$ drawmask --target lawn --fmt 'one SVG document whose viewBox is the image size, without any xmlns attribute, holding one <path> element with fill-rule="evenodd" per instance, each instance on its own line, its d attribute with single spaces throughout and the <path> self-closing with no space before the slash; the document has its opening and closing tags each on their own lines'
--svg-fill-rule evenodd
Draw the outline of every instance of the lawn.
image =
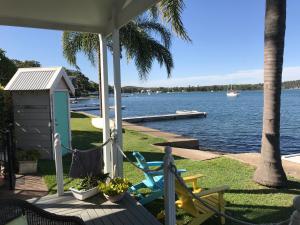
<svg viewBox="0 0 300 225">
<path fill-rule="evenodd" d="M 257 223 L 276 222 L 283 220 L 289 217 L 293 210 L 291 206 L 293 197 L 300 194 L 300 183 L 294 180 L 290 181 L 288 188 L 282 189 L 271 189 L 256 184 L 252 182 L 251 178 L 254 172 L 254 168 L 234 160 L 223 157 L 206 161 L 195 161 L 183 158 L 175 157 L 175 162 L 178 168 L 185 168 L 188 172 L 184 175 L 188 175 L 200 173 L 206 176 L 199 181 L 202 187 L 207 188 L 225 185 L 230 185 L 230 190 L 226 192 L 225 197 L 227 204 L 226 210 L 228 214 L 240 219 Z M 81 149 L 87 149 L 100 144 L 102 136 L 98 129 L 91 127 L 90 118 L 81 114 L 77 113 L 72 115 L 72 123 L 71 121 L 73 147 Z M 159 149 L 153 146 L 153 143 L 162 141 L 162 139 L 151 137 L 134 131 L 126 130 L 124 136 L 124 148 L 130 157 L 133 150 L 137 150 L 141 152 L 148 161 L 157 160 L 162 160 L 163 156 Z M 44 178 L 51 194 L 56 191 L 55 176 L 55 170 L 53 161 L 45 160 L 39 160 L 39 172 Z M 124 174 L 133 183 L 140 182 L 143 178 L 143 174 L 126 161 L 124 161 Z M 65 188 L 66 190 L 77 181 L 68 178 L 68 171 L 71 160 L 70 154 L 63 158 L 64 162 L 64 170 Z M 145 206 L 155 215 L 163 209 L 163 200 L 158 200 Z M 179 211 L 177 216 L 184 221 L 188 221 L 191 218 Z M 212 219 L 205 223 L 206 225 L 211 224 L 215 224 L 220 220 Z M 225 224 L 234 224 L 229 221 Z"/>
</svg>

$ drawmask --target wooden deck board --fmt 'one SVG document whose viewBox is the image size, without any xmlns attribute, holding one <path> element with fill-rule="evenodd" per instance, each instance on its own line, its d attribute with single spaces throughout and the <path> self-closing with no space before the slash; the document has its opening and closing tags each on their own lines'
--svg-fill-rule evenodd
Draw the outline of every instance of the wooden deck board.
<svg viewBox="0 0 300 225">
<path fill-rule="evenodd" d="M 28 200 L 30 202 L 49 212 L 58 214 L 63 215 L 71 215 L 81 217 L 85 221 L 87 225 L 141 225 L 139 224 L 148 225 L 161 225 L 154 216 L 149 213 L 145 208 L 134 200 L 129 194 L 125 196 L 123 200 L 118 203 L 112 203 L 108 201 L 101 201 L 101 197 L 97 196 L 88 201 L 80 201 L 75 199 L 70 193 L 66 193 L 64 196 L 58 197 L 56 195 L 39 198 Z"/>
</svg>

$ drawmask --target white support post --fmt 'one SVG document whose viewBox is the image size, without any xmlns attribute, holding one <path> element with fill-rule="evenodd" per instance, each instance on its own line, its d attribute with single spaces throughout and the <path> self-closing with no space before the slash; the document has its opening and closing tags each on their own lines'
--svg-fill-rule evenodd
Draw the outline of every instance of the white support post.
<svg viewBox="0 0 300 225">
<path fill-rule="evenodd" d="M 106 38 L 100 34 L 99 33 L 100 53 L 101 63 L 100 61 L 101 69 L 101 82 L 101 86 L 102 112 L 102 116 L 104 121 L 103 126 L 103 142 L 107 141 L 109 139 L 110 135 L 109 109 L 109 101 L 108 80 L 108 75 L 107 54 L 107 47 Z M 111 176 L 113 172 L 112 169 L 112 164 L 111 149 L 111 145 L 110 143 L 103 147 L 104 167 L 104 173 L 109 173 Z"/>
<path fill-rule="evenodd" d="M 300 196 L 296 196 L 294 199 L 293 204 L 295 209 L 296 209 L 293 213 L 291 217 L 291 219 L 289 225 L 300 225 Z"/>
<path fill-rule="evenodd" d="M 170 171 L 170 165 L 174 164 L 174 159 L 172 155 L 172 148 L 168 146 L 166 148 L 165 146 L 164 166 L 164 198 L 165 218 L 165 225 L 175 225 L 176 223 L 176 215 L 175 196 L 175 178 L 174 174 Z"/>
<path fill-rule="evenodd" d="M 120 48 L 119 33 L 119 29 L 115 28 L 113 31 L 112 35 L 113 43 L 113 52 L 114 84 L 114 91 L 115 113 L 115 124 L 117 139 L 117 144 L 122 148 L 123 148 L 122 127 L 122 120 L 121 99 L 121 85 L 120 64 Z M 112 160 L 115 167 L 116 168 L 115 175 L 119 177 L 123 177 L 123 157 L 122 155 L 114 145 L 113 149 L 113 153 Z"/>
<path fill-rule="evenodd" d="M 63 169 L 62 158 L 61 143 L 60 136 L 57 132 L 54 137 L 54 151 L 55 161 L 56 173 L 57 191 L 57 195 L 60 196 L 64 195 L 64 188 L 63 173 Z"/>
</svg>

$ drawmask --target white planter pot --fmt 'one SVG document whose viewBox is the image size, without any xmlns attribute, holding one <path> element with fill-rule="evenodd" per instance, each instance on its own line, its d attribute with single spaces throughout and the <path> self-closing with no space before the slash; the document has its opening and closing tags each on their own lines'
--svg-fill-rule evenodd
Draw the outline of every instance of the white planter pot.
<svg viewBox="0 0 300 225">
<path fill-rule="evenodd" d="M 124 193 L 114 196 L 109 196 L 105 194 L 102 194 L 106 197 L 107 201 L 108 199 L 109 201 L 115 203 L 113 202 L 117 202 L 121 200 L 122 200 L 126 193 L 125 191 Z"/>
<path fill-rule="evenodd" d="M 32 174 L 37 173 L 37 161 L 19 161 L 19 173 L 22 174 Z"/>
<path fill-rule="evenodd" d="M 87 190 L 79 190 L 72 188 L 70 188 L 70 190 L 75 198 L 79 200 L 84 200 L 93 196 L 99 193 L 98 187 L 94 187 L 94 188 Z"/>
</svg>

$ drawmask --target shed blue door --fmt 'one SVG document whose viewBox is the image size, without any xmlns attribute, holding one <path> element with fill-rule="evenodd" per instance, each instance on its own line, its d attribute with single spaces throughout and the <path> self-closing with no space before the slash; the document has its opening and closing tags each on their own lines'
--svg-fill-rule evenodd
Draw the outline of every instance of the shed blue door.
<svg viewBox="0 0 300 225">
<path fill-rule="evenodd" d="M 69 100 L 68 96 L 69 96 L 67 91 L 57 91 L 55 92 L 54 93 L 54 100 L 55 128 L 55 132 L 60 134 L 62 146 L 63 145 L 67 147 L 70 148 L 70 132 L 69 105 Z M 66 149 L 62 148 L 62 153 L 63 155 L 67 153 Z"/>
</svg>

